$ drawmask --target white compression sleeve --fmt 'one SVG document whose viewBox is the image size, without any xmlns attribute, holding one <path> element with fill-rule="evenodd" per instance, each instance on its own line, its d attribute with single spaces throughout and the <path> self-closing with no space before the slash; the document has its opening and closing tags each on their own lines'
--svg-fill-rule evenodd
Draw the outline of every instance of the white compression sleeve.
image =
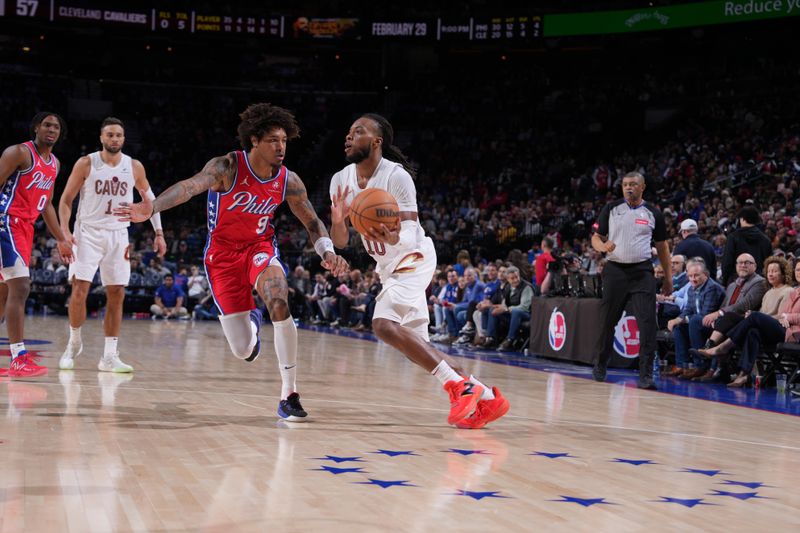
<svg viewBox="0 0 800 533">
<path fill-rule="evenodd" d="M 161 220 L 160 213 L 155 213 L 151 216 L 150 220 L 154 230 L 159 231 L 163 231 Z M 154 201 L 156 197 L 152 191 L 149 187 L 146 192 L 145 190 L 144 196 L 151 201 Z"/>
<path fill-rule="evenodd" d="M 224 333 L 234 356 L 240 359 L 245 359 L 250 356 L 257 340 L 255 325 L 250 318 L 249 312 L 241 312 L 219 317 Z"/>
</svg>

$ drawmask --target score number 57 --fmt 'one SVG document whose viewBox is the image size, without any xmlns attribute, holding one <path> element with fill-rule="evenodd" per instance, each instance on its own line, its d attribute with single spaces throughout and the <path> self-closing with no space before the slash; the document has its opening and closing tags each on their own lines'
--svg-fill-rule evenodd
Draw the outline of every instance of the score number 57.
<svg viewBox="0 0 800 533">
<path fill-rule="evenodd" d="M 16 5 L 16 15 L 23 17 L 35 17 L 38 9 L 39 0 L 17 0 Z"/>
</svg>

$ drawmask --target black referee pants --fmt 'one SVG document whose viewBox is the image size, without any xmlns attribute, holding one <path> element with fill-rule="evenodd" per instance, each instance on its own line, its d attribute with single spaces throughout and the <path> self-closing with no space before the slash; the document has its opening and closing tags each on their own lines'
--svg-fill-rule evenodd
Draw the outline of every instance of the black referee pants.
<svg viewBox="0 0 800 533">
<path fill-rule="evenodd" d="M 602 274 L 603 294 L 600 309 L 601 332 L 597 348 L 598 358 L 595 364 L 605 369 L 612 354 L 615 327 L 628 303 L 631 302 L 632 312 L 638 323 L 640 339 L 639 362 L 640 378 L 652 376 L 652 367 L 656 346 L 657 321 L 656 298 L 656 285 L 652 264 L 647 261 L 634 264 L 624 264 L 607 262 Z"/>
</svg>

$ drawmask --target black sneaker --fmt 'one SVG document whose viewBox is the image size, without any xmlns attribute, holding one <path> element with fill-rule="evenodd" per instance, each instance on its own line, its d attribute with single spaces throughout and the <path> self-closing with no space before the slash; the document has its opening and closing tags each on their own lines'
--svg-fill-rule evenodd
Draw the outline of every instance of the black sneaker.
<svg viewBox="0 0 800 533">
<path fill-rule="evenodd" d="M 277 412 L 278 416 L 285 420 L 295 422 L 304 421 L 307 416 L 307 412 L 303 408 L 300 402 L 298 392 L 293 392 L 288 396 L 286 400 L 280 400 Z"/>
<path fill-rule="evenodd" d="M 255 361 L 258 357 L 260 353 L 260 341 L 259 334 L 262 323 L 263 317 L 262 312 L 258 309 L 254 309 L 250 311 L 250 318 L 256 326 L 256 343 L 249 357 L 243 359 L 247 362 L 251 362 Z"/>
<path fill-rule="evenodd" d="M 606 367 L 599 364 L 596 364 L 593 369 L 592 374 L 594 380 L 598 382 L 604 382 L 606 379 Z"/>
<path fill-rule="evenodd" d="M 657 390 L 657 387 L 652 377 L 646 376 L 647 377 L 640 378 L 637 386 L 641 389 L 650 390 Z"/>
</svg>

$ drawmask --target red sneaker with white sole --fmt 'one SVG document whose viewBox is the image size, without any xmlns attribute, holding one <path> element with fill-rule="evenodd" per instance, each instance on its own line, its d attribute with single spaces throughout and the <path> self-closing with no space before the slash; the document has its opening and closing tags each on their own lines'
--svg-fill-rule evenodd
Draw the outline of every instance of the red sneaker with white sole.
<svg viewBox="0 0 800 533">
<path fill-rule="evenodd" d="M 495 386 L 492 390 L 494 394 L 495 398 L 491 400 L 483 400 L 479 401 L 475 410 L 471 415 L 456 423 L 456 427 L 463 429 L 478 429 L 483 427 L 487 424 L 501 417 L 507 413 L 510 407 L 508 400 L 504 398 Z"/>
<path fill-rule="evenodd" d="M 38 356 L 31 355 L 25 352 L 13 359 L 9 367 L 8 373 L 9 377 L 34 377 L 47 374 L 48 368 L 37 364 Z"/>
</svg>

